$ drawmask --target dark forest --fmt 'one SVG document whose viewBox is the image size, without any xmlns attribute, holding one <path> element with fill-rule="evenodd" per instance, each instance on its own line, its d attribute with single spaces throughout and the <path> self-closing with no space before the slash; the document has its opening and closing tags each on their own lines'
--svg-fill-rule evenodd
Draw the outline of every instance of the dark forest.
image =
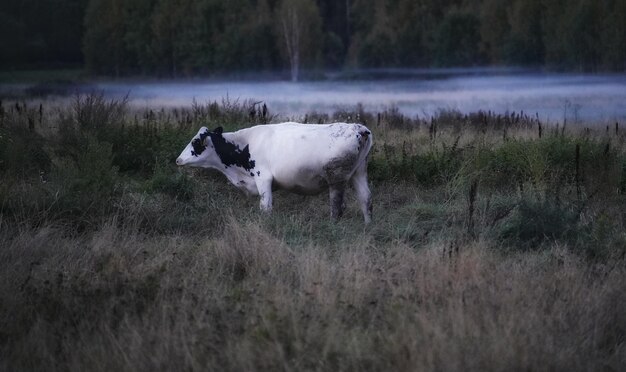
<svg viewBox="0 0 626 372">
<path fill-rule="evenodd" d="M 344 0 L 340 1 L 322 0 L 36 0 L 3 1 L 0 11 L 0 69 L 84 68 L 91 74 L 113 76 L 161 76 L 165 77 L 210 76 L 248 72 L 290 71 L 296 79 L 300 70 L 309 72 L 355 68 L 491 66 L 526 66 L 560 70 L 593 72 L 604 71 L 623 71 L 626 67 L 626 0 Z"/>
</svg>

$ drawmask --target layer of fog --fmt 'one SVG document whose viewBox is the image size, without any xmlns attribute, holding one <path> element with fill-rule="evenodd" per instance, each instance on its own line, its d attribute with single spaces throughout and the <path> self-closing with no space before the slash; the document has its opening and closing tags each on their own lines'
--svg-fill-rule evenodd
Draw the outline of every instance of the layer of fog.
<svg viewBox="0 0 626 372">
<path fill-rule="evenodd" d="M 399 73 L 373 79 L 367 79 L 302 82 L 296 83 L 281 81 L 257 81 L 253 82 L 196 80 L 192 81 L 110 82 L 99 82 L 90 84 L 89 89 L 101 91 L 108 97 L 120 97 L 128 94 L 131 105 L 139 107 L 166 107 L 189 106 L 194 100 L 201 104 L 224 99 L 261 101 L 266 103 L 271 112 L 283 117 L 297 117 L 309 112 L 332 112 L 337 110 L 353 108 L 361 103 L 366 111 L 379 111 L 393 107 L 408 115 L 430 116 L 440 110 L 457 110 L 464 113 L 490 110 L 497 113 L 514 112 L 523 112 L 551 122 L 561 122 L 565 116 L 569 123 L 626 121 L 626 75 L 589 75 L 503 72 L 493 74 L 478 70 L 474 71 L 436 70 L 431 73 L 426 70 L 415 70 L 414 74 Z"/>
</svg>

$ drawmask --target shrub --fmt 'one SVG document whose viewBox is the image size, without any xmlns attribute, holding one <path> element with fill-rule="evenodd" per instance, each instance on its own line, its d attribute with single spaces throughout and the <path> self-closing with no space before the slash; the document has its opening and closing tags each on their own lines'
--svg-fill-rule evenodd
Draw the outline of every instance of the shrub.
<svg viewBox="0 0 626 372">
<path fill-rule="evenodd" d="M 185 174 L 187 173 L 172 171 L 171 167 L 170 167 L 157 163 L 152 176 L 146 183 L 146 191 L 151 192 L 160 192 L 171 196 L 179 200 L 188 201 L 192 199 L 194 194 L 194 183 L 192 179 Z"/>
<path fill-rule="evenodd" d="M 528 182 L 535 188 L 559 196 L 564 191 L 570 191 L 574 188 L 581 188 L 588 195 L 602 194 L 609 195 L 616 193 L 619 189 L 622 175 L 621 156 L 616 149 L 604 142 L 590 139 L 583 140 L 573 137 L 557 135 L 552 135 L 537 139 L 511 139 L 496 147 L 488 145 L 480 145 L 467 157 L 464 171 L 466 175 L 477 174 L 484 186 L 503 188 L 517 186 L 524 187 Z"/>
<path fill-rule="evenodd" d="M 612 259 L 623 259 L 626 254 L 626 234 L 621 223 L 608 213 L 602 212 L 594 219 L 592 224 L 589 224 L 590 233 L 587 241 L 578 248 L 587 258 L 603 260 Z"/>
<path fill-rule="evenodd" d="M 534 149 L 528 147 L 526 142 L 513 140 L 493 149 L 491 146 L 479 146 L 474 152 L 469 161 L 466 173 L 477 172 L 481 181 L 484 186 L 497 187 L 510 187 L 527 181 L 530 177 L 529 163 L 528 158 Z"/>
<path fill-rule="evenodd" d="M 113 165 L 112 145 L 108 143 L 99 141 L 92 137 L 88 137 L 85 143 L 81 146 L 82 152 L 77 158 L 69 157 L 63 157 L 55 159 L 51 179 L 52 187 L 57 188 L 57 196 L 59 200 L 55 207 L 62 215 L 85 218 L 92 221 L 105 216 L 113 210 L 111 199 L 122 191 L 119 183 L 118 168 Z"/>
<path fill-rule="evenodd" d="M 102 92 L 94 92 L 84 95 L 76 95 L 75 99 L 71 107 L 72 109 L 73 118 L 80 129 L 89 131 L 98 130 L 106 131 L 114 125 L 118 125 L 124 120 L 127 113 L 127 109 L 128 95 L 119 100 L 115 99 L 107 100 Z"/>
<path fill-rule="evenodd" d="M 89 141 L 88 136 L 100 141 L 115 143 L 117 138 L 122 137 L 123 133 L 119 133 L 119 128 L 122 127 L 127 113 L 127 99 L 118 100 L 112 99 L 107 101 L 102 93 L 93 93 L 85 95 L 77 95 L 72 104 L 69 111 L 60 111 L 59 128 L 57 139 L 59 156 L 70 156 L 77 159 L 83 150 L 84 144 Z"/>
<path fill-rule="evenodd" d="M 34 110 L 29 110 L 24 103 L 23 105 L 16 104 L 16 110 L 12 108 L 6 112 L 4 107 L 0 105 L 0 173 L 6 173 L 23 178 L 28 177 L 29 174 L 39 175 L 40 171 L 46 172 L 50 169 L 51 160 L 46 148 L 46 138 L 44 137 L 35 130 L 35 118 L 36 114 Z"/>
<path fill-rule="evenodd" d="M 502 224 L 498 237 L 511 247 L 526 250 L 539 248 L 544 242 L 561 241 L 575 245 L 578 238 L 585 234 L 584 228 L 579 225 L 579 213 L 571 207 L 544 200 L 521 199 L 514 213 Z"/>
<path fill-rule="evenodd" d="M 458 148 L 458 137 L 452 145 L 441 144 L 441 147 L 434 146 L 424 153 L 408 154 L 405 143 L 399 146 L 383 144 L 382 150 L 375 150 L 368 165 L 368 172 L 371 178 L 377 181 L 390 180 L 404 180 L 411 181 L 424 186 L 432 186 L 444 184 L 449 181 L 460 171 L 463 164 L 463 155 L 459 147 Z"/>
</svg>

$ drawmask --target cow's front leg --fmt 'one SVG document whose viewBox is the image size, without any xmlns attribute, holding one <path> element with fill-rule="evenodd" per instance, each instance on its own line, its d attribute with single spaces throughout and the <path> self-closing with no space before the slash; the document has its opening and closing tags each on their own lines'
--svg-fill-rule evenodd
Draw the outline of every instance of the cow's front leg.
<svg viewBox="0 0 626 372">
<path fill-rule="evenodd" d="M 271 212 L 272 208 L 272 180 L 263 179 L 263 180 L 256 180 L 257 187 L 260 197 L 260 209 L 264 212 Z"/>
</svg>

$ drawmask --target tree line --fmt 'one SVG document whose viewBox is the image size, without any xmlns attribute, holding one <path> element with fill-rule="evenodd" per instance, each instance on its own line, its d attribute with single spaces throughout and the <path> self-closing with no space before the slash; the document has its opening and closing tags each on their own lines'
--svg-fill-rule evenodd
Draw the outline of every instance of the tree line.
<svg viewBox="0 0 626 372">
<path fill-rule="evenodd" d="M 83 64 L 91 73 L 116 76 L 133 75 L 183 76 L 228 74 L 234 72 L 290 70 L 292 79 L 297 79 L 301 70 L 314 71 L 348 68 L 482 66 L 487 65 L 515 65 L 579 71 L 626 71 L 626 0 L 228 0 L 24 0 L 17 2 L 8 2 L 0 8 L 1 63 L 4 68 L 36 64 Z"/>
</svg>

